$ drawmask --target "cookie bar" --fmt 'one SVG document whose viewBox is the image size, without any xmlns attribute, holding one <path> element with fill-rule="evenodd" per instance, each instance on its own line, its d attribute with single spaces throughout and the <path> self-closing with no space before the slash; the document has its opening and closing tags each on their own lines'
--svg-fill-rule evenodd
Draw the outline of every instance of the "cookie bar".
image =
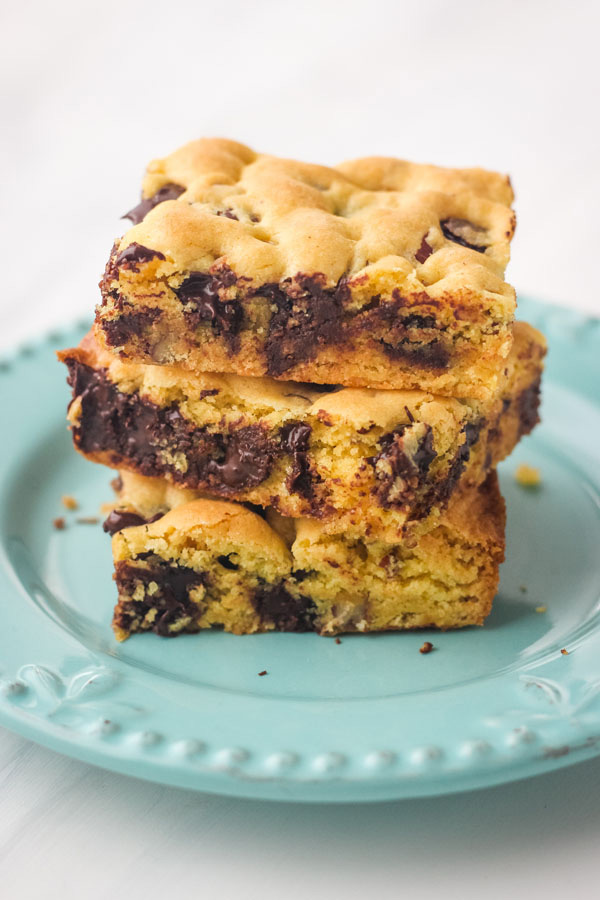
<svg viewBox="0 0 600 900">
<path fill-rule="evenodd" d="M 381 540 L 365 544 L 344 534 L 328 535 L 317 521 L 272 518 L 270 523 L 240 504 L 204 499 L 190 500 L 190 492 L 180 492 L 161 481 L 123 472 L 119 504 L 107 521 L 107 530 L 113 531 L 113 551 L 118 598 L 112 626 L 119 641 L 138 631 L 152 631 L 165 637 L 217 626 L 237 634 L 265 631 L 316 631 L 323 635 L 432 627 L 446 629 L 481 624 L 490 611 L 498 583 L 498 568 L 503 559 L 505 512 L 495 472 L 480 487 L 457 491 L 437 527 L 414 542 L 393 544 Z"/>
<path fill-rule="evenodd" d="M 349 528 L 360 533 L 385 532 L 390 539 L 399 540 L 406 523 L 417 522 L 444 508 L 464 471 L 468 480 L 479 484 L 491 466 L 495 466 L 536 423 L 544 340 L 536 330 L 518 322 L 501 390 L 489 401 L 448 399 L 417 391 L 390 391 L 345 388 L 325 392 L 319 386 L 227 375 L 193 374 L 180 367 L 147 366 L 119 360 L 88 336 L 79 347 L 59 354 L 69 368 L 74 397 L 69 412 L 75 446 L 90 459 L 117 468 L 125 468 L 227 499 L 237 499 L 276 509 L 286 516 L 319 518 L 334 532 Z"/>
<path fill-rule="evenodd" d="M 345 386 L 427 390 L 438 394 L 483 399 L 495 391 L 510 346 L 515 305 L 514 290 L 503 280 L 515 224 L 509 178 L 479 169 L 449 169 L 370 157 L 330 168 L 259 154 L 231 140 L 197 140 L 147 167 L 140 204 L 126 215 L 134 225 L 115 243 L 101 283 L 102 302 L 96 316 L 99 339 L 123 357 L 141 363 L 184 366 L 195 372 L 231 373 Z"/>
</svg>

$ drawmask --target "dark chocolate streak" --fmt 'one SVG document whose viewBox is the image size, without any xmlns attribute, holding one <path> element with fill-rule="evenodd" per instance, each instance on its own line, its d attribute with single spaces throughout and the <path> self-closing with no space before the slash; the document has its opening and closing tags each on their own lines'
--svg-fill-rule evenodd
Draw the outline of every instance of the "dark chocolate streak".
<svg viewBox="0 0 600 900">
<path fill-rule="evenodd" d="M 262 622 L 266 624 L 273 624 L 275 628 L 280 631 L 302 632 L 314 630 L 315 626 L 316 609 L 312 601 L 305 597 L 295 598 L 290 595 L 282 584 L 271 586 L 266 584 L 256 589 L 251 601 Z"/>
<path fill-rule="evenodd" d="M 238 344 L 237 337 L 243 323 L 243 312 L 241 304 L 236 300 L 222 300 L 219 292 L 233 285 L 236 281 L 236 275 L 229 269 L 225 268 L 214 274 L 207 274 L 199 272 L 192 273 L 175 291 L 184 308 L 184 316 L 189 328 L 195 330 L 200 324 L 209 324 L 216 335 L 222 335 L 228 343 L 231 350 L 235 350 Z"/>
<path fill-rule="evenodd" d="M 121 217 L 129 219 L 134 225 L 139 224 L 152 209 L 163 202 L 177 199 L 181 194 L 185 192 L 186 188 L 180 185 L 172 183 L 168 183 L 163 186 L 152 196 L 148 198 L 142 198 L 140 203 Z"/>
<path fill-rule="evenodd" d="M 168 564 L 155 556 L 147 569 L 127 561 L 117 562 L 115 568 L 119 596 L 131 596 L 140 582 L 144 587 L 145 595 L 142 601 L 126 600 L 120 599 L 114 614 L 113 624 L 127 631 L 138 628 L 148 611 L 157 608 L 157 615 L 148 628 L 160 636 L 173 636 L 180 632 L 169 632 L 169 626 L 184 617 L 191 617 L 191 622 L 183 629 L 187 632 L 194 632 L 198 630 L 197 619 L 204 609 L 188 597 L 190 590 L 207 582 L 204 573 L 199 573 L 189 568 Z M 146 592 L 151 581 L 158 585 L 158 590 L 151 596 Z"/>
<path fill-rule="evenodd" d="M 271 439 L 266 429 L 258 425 L 244 426 L 228 433 L 210 433 L 207 429 L 195 426 L 183 417 L 176 407 L 163 408 L 138 395 L 119 392 L 106 376 L 104 370 L 96 370 L 70 359 L 68 379 L 75 395 L 81 397 L 81 419 L 73 434 L 74 443 L 84 453 L 108 452 L 115 468 L 127 464 L 143 475 L 161 476 L 168 472 L 171 480 L 196 488 L 203 488 L 223 496 L 230 496 L 237 491 L 255 487 L 269 476 L 278 441 Z M 183 454 L 187 462 L 187 469 L 184 474 L 164 458 L 164 453 Z"/>
</svg>

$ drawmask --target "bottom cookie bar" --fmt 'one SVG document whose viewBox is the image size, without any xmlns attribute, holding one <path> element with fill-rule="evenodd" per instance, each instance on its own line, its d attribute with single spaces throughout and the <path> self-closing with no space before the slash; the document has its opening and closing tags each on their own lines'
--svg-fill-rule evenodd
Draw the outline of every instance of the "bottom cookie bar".
<svg viewBox="0 0 600 900">
<path fill-rule="evenodd" d="M 164 637 L 219 626 L 238 635 L 263 631 L 315 631 L 324 635 L 433 627 L 447 629 L 482 624 L 490 611 L 498 583 L 498 568 L 504 557 L 505 508 L 494 471 L 480 487 L 458 491 L 434 530 L 414 541 L 395 544 L 328 534 L 313 520 L 291 520 L 268 514 L 268 521 L 244 505 L 195 497 L 192 491 L 178 491 L 160 481 L 126 473 L 121 483 L 119 505 L 110 515 L 105 526 L 113 533 L 113 553 L 119 598 L 112 623 L 119 641 L 138 631 L 152 631 Z"/>
</svg>

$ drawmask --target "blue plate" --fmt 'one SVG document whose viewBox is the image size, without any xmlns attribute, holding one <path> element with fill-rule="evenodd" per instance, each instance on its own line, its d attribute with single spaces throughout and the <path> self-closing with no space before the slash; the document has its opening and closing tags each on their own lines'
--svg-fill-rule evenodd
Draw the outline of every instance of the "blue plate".
<svg viewBox="0 0 600 900">
<path fill-rule="evenodd" d="M 99 505 L 111 498 L 110 472 L 86 462 L 73 451 L 64 421 L 67 398 L 63 369 L 55 360 L 53 350 L 78 342 L 84 327 L 48 338 L 0 365 L 2 440 L 0 468 L 0 582 L 3 612 L 0 633 L 0 722 L 27 737 L 82 760 L 131 775 L 189 788 L 249 797 L 314 801 L 355 801 L 439 794 L 484 786 L 541 773 L 600 753 L 599 487 L 600 483 L 600 320 L 522 300 L 519 314 L 544 330 L 551 344 L 544 389 L 543 423 L 502 467 L 501 480 L 509 511 L 507 559 L 493 613 L 484 628 L 434 634 L 435 653 L 419 655 L 422 633 L 343 637 L 341 644 L 315 635 L 275 634 L 239 637 L 213 632 L 167 640 L 144 634 L 117 645 L 109 628 L 115 595 L 109 541 L 98 524 L 78 524 L 79 516 L 99 516 Z M 514 482 L 515 466 L 525 461 L 541 468 L 544 485 L 537 491 L 523 489 Z M 74 494 L 81 508 L 67 513 L 60 504 L 62 494 Z M 67 529 L 55 531 L 51 521 L 63 514 Z"/>
</svg>

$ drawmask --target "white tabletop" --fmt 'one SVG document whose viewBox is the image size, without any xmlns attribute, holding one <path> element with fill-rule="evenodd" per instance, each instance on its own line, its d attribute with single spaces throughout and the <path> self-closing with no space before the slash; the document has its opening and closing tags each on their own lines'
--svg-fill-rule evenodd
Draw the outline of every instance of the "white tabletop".
<svg viewBox="0 0 600 900">
<path fill-rule="evenodd" d="M 0 27 L 3 94 L 0 103 L 3 212 L 0 233 L 4 261 L 0 310 L 0 349 L 73 318 L 91 317 L 99 277 L 112 240 L 123 228 L 117 217 L 136 202 L 144 162 L 198 135 L 234 137 L 269 152 L 328 163 L 371 153 L 451 165 L 478 165 L 510 172 L 517 195 L 518 226 L 509 276 L 519 291 L 600 314 L 596 274 L 600 242 L 598 3 L 389 0 L 210 2 L 35 2 L 4 5 Z M 153 898 L 165 895 L 230 898 L 433 897 L 597 897 L 600 835 L 600 760 L 528 781 L 459 796 L 358 807 L 293 806 L 208 797 L 139 782 L 66 759 L 0 729 L 0 897 L 5 898 Z"/>
</svg>

